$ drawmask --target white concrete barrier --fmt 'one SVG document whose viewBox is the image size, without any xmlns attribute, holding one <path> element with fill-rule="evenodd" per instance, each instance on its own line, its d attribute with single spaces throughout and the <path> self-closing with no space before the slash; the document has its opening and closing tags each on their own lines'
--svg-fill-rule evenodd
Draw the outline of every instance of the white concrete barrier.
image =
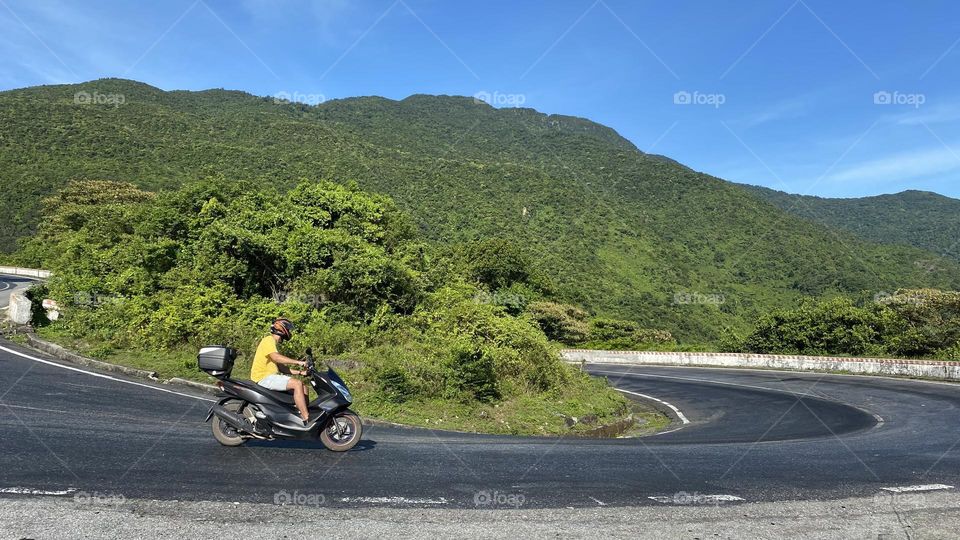
<svg viewBox="0 0 960 540">
<path fill-rule="evenodd" d="M 46 279 L 50 277 L 51 272 L 46 270 L 18 267 L 0 266 L 0 274 L 5 274 L 35 278 L 40 279 Z"/>
<path fill-rule="evenodd" d="M 839 372 L 872 375 L 901 376 L 948 380 L 960 380 L 960 361 L 912 360 L 869 358 L 821 357 L 813 356 L 694 352 L 614 351 L 567 349 L 561 351 L 561 355 L 566 361 L 575 363 L 657 365 L 776 369 L 798 371 Z"/>
<path fill-rule="evenodd" d="M 10 321 L 19 325 L 29 324 L 32 318 L 31 302 L 24 294 L 17 292 L 12 292 L 9 298 L 9 306 L 7 310 L 7 314 Z"/>
</svg>

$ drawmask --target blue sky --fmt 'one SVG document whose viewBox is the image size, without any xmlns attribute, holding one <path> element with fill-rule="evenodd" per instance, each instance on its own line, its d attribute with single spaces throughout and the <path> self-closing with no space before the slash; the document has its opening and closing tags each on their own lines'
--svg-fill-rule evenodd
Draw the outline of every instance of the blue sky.
<svg viewBox="0 0 960 540">
<path fill-rule="evenodd" d="M 166 89 L 226 88 L 311 101 L 361 95 L 378 95 L 399 99 L 415 93 L 481 95 L 503 106 L 520 103 L 544 112 L 583 116 L 615 128 L 643 150 L 667 155 L 696 169 L 730 180 L 820 196 L 860 196 L 922 188 L 960 198 L 960 4 L 948 1 L 777 0 L 731 1 L 578 0 L 461 2 L 434 0 L 166 0 L 162 2 L 0 0 L 0 89 L 114 77 L 132 78 Z"/>
</svg>

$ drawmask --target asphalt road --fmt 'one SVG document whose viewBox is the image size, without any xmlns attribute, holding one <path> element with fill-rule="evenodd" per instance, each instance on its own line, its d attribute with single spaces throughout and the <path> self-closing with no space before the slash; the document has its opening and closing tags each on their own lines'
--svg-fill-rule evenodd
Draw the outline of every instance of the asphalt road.
<svg viewBox="0 0 960 540">
<path fill-rule="evenodd" d="M 35 280 L 23 277 L 0 274 L 0 309 L 4 309 L 8 307 L 10 294 L 18 290 L 23 290 L 29 287 Z"/>
<path fill-rule="evenodd" d="M 217 445 L 203 419 L 209 402 L 49 365 L 0 351 L 0 493 L 49 492 L 143 499 L 272 503 L 285 497 L 295 503 L 332 507 L 376 505 L 482 508 L 501 507 L 550 508 L 677 504 L 717 501 L 709 496 L 737 497 L 748 502 L 878 496 L 882 488 L 927 484 L 960 485 L 960 386 L 878 378 L 738 370 L 651 367 L 593 366 L 592 371 L 609 377 L 619 389 L 658 397 L 676 407 L 690 423 L 675 425 L 676 431 L 639 439 L 581 440 L 470 435 L 386 427 L 368 427 L 361 445 L 344 455 L 327 451 L 319 443 L 255 442 L 234 449 Z M 8 342 L 1 346 L 45 358 Z"/>
</svg>

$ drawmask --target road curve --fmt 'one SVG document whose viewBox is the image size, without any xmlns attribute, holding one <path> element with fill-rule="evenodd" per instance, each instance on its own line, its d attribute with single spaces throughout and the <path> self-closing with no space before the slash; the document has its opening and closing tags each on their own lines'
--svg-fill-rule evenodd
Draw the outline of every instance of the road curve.
<svg viewBox="0 0 960 540">
<path fill-rule="evenodd" d="M 581 440 L 472 435 L 370 426 L 356 450 L 343 454 L 328 452 L 319 443 L 255 442 L 233 449 L 218 445 L 202 421 L 209 403 L 200 396 L 178 395 L 128 383 L 113 374 L 105 378 L 41 363 L 0 349 L 0 493 L 20 491 L 83 493 L 157 499 L 274 502 L 278 493 L 298 494 L 304 502 L 329 506 L 398 505 L 485 508 L 492 506 L 582 507 L 690 502 L 683 494 L 719 495 L 751 501 L 818 499 L 876 495 L 882 488 L 926 484 L 960 485 L 960 386 L 889 379 L 764 371 L 596 365 L 589 368 L 627 391 L 654 396 L 678 408 L 691 421 L 675 431 L 641 439 Z M 0 346 L 51 361 L 6 341 Z"/>
<path fill-rule="evenodd" d="M 15 276 L 4 274 L 0 274 L 0 309 L 7 309 L 9 302 L 10 294 L 16 291 L 23 291 L 36 281 L 35 279 L 19 276 Z"/>
</svg>

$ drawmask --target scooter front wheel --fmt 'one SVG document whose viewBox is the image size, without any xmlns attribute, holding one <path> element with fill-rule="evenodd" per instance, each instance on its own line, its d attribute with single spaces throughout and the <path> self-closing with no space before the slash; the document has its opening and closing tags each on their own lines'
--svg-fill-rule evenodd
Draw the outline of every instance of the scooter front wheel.
<svg viewBox="0 0 960 540">
<path fill-rule="evenodd" d="M 362 423 L 360 417 L 351 410 L 346 410 L 336 414 L 329 422 L 327 426 L 321 431 L 319 435 L 322 442 L 328 449 L 338 452 L 342 452 L 350 450 L 360 441 L 362 434 Z"/>
</svg>

